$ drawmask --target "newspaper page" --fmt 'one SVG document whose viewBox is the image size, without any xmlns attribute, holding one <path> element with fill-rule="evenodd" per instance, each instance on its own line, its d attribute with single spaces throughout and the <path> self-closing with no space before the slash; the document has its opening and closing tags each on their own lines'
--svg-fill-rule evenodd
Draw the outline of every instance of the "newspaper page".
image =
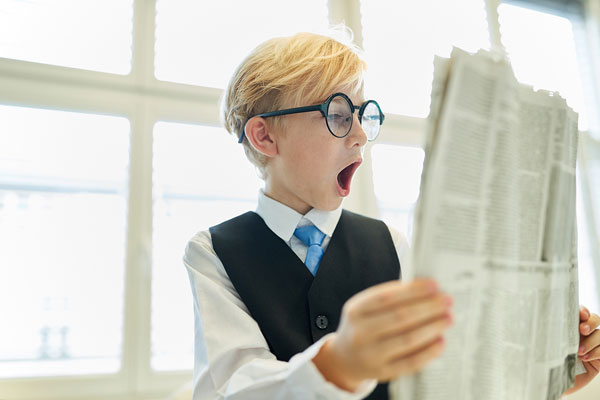
<svg viewBox="0 0 600 400">
<path fill-rule="evenodd" d="M 574 382 L 578 343 L 578 298 L 575 203 L 575 165 L 577 145 L 577 116 L 557 93 L 538 91 L 518 83 L 509 64 L 504 58 L 482 51 L 472 55 L 455 48 L 449 60 L 436 57 L 421 190 L 416 212 L 411 256 L 416 276 L 433 277 L 454 300 L 454 325 L 447 333 L 444 354 L 417 375 L 399 379 L 390 385 L 391 397 L 397 399 L 558 399 Z"/>
</svg>

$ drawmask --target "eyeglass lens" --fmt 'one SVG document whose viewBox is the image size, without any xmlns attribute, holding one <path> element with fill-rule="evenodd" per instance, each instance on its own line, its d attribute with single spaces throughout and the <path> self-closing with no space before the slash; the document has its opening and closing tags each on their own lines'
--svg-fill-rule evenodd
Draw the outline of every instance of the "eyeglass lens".
<svg viewBox="0 0 600 400">
<path fill-rule="evenodd" d="M 370 141 L 376 138 L 379 132 L 381 125 L 381 116 L 380 111 L 376 104 L 372 102 L 369 102 L 364 109 L 361 121 L 361 125 L 367 136 Z"/>
<path fill-rule="evenodd" d="M 332 134 L 337 137 L 343 137 L 347 135 L 351 128 L 353 115 L 351 106 L 345 98 L 341 96 L 337 96 L 330 100 L 327 115 L 327 125 Z M 380 127 L 380 113 L 379 109 L 375 103 L 369 102 L 365 108 L 362 116 L 361 125 L 367 136 L 368 140 L 373 140 L 378 134 Z"/>
</svg>

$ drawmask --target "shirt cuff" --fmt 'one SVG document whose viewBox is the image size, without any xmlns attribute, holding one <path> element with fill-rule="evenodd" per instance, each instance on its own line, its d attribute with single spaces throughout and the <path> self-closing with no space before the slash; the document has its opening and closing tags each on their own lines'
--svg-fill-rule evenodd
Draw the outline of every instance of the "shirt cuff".
<svg viewBox="0 0 600 400">
<path fill-rule="evenodd" d="M 315 387 L 319 387 L 316 391 L 327 398 L 349 400 L 362 399 L 370 394 L 375 388 L 378 383 L 376 379 L 370 379 L 364 380 L 354 392 L 347 391 L 326 380 L 312 361 L 324 343 L 334 333 L 330 333 L 319 340 L 304 351 L 292 357 L 289 362 L 291 371 L 290 377 L 293 381 L 291 386 L 298 392 L 297 395 L 305 395 L 305 398 L 313 398 L 310 394 L 315 392 Z M 317 386 L 311 388 L 311 383 Z"/>
</svg>

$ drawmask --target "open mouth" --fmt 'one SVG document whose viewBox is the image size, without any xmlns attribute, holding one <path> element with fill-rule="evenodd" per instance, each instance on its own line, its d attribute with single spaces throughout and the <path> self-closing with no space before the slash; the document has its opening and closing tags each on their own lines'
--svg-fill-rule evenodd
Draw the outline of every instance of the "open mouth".
<svg viewBox="0 0 600 400">
<path fill-rule="evenodd" d="M 355 162 L 354 162 L 349 165 L 339 172 L 337 176 L 337 186 L 338 192 L 342 197 L 346 197 L 350 192 L 350 187 L 353 176 L 357 168 L 358 168 L 362 161 L 360 160 Z"/>
</svg>

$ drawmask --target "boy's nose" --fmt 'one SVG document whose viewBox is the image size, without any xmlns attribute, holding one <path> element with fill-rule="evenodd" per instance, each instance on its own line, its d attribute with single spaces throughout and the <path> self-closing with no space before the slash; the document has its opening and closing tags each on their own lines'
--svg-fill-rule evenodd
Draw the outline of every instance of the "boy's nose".
<svg viewBox="0 0 600 400">
<path fill-rule="evenodd" d="M 355 146 L 362 147 L 367 143 L 367 136 L 362 127 L 359 120 L 356 114 L 352 117 L 354 118 L 351 130 L 347 137 L 347 145 L 350 149 Z"/>
</svg>

